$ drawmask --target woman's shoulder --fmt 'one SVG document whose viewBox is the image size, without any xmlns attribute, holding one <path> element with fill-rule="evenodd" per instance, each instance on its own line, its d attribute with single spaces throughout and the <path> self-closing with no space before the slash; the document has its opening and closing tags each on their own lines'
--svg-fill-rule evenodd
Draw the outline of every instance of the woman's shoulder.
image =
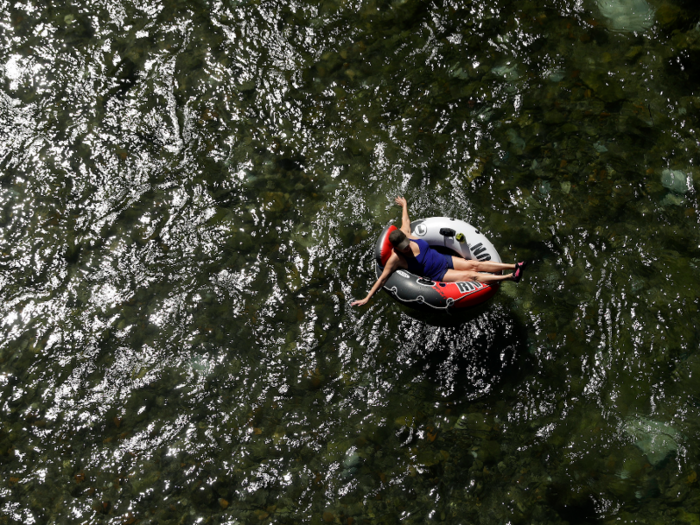
<svg viewBox="0 0 700 525">
<path fill-rule="evenodd" d="M 403 255 L 392 250 L 392 252 L 387 262 L 387 266 L 396 266 L 404 268 L 408 266 L 405 258 Z"/>
</svg>

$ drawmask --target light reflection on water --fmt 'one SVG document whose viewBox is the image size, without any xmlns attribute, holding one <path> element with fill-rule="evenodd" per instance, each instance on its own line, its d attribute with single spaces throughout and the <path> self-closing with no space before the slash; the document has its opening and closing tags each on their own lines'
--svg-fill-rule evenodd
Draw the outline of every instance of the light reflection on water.
<svg viewBox="0 0 700 525">
<path fill-rule="evenodd" d="M 1 515 L 9 522 L 277 522 L 405 522 L 581 523 L 602 520 L 696 521 L 697 337 L 698 206 L 696 190 L 698 10 L 671 2 L 423 3 L 410 1 L 389 3 L 153 2 L 39 6 L 3 3 L 0 98 L 0 283 Z M 399 213 L 389 205 L 396 193 L 408 196 L 414 216 L 459 216 L 486 231 L 505 259 L 533 259 L 523 284 L 506 283 L 487 309 L 447 321 L 405 311 L 382 296 L 360 311 L 347 305 L 371 286 L 374 236 Z"/>
</svg>

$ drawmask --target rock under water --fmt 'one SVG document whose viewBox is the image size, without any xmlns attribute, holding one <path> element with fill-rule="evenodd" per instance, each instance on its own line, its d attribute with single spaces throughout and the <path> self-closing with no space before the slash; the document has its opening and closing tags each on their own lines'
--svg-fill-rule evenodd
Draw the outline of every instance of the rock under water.
<svg viewBox="0 0 700 525">
<path fill-rule="evenodd" d="M 680 170 L 675 170 L 665 169 L 662 171 L 661 182 L 662 186 L 678 194 L 686 194 L 691 186 L 688 175 Z"/>
<path fill-rule="evenodd" d="M 623 428 L 626 433 L 633 439 L 636 446 L 645 454 L 652 465 L 656 465 L 666 458 L 670 453 L 678 449 L 678 442 L 680 439 L 680 434 L 668 424 L 641 417 L 628 419 Z"/>
<path fill-rule="evenodd" d="M 644 0 L 598 0 L 597 4 L 601 14 L 609 20 L 609 26 L 611 30 L 627 32 L 643 32 L 650 28 L 654 22 L 654 11 L 648 3 Z"/>
</svg>

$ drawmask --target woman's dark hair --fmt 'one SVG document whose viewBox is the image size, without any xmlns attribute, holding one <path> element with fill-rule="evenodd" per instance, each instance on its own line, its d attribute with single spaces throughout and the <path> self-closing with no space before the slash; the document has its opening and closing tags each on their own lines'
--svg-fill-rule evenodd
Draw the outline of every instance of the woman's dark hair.
<svg viewBox="0 0 700 525">
<path fill-rule="evenodd" d="M 400 244 L 406 239 L 406 235 L 400 230 L 396 230 L 392 231 L 389 235 L 389 239 L 391 243 L 394 247 L 396 247 Z"/>
</svg>

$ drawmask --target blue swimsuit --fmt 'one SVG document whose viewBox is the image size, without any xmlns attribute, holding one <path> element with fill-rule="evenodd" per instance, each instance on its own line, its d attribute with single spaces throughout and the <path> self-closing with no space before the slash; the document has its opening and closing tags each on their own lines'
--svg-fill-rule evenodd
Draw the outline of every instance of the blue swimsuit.
<svg viewBox="0 0 700 525">
<path fill-rule="evenodd" d="M 429 278 L 435 281 L 441 281 L 448 269 L 453 269 L 452 257 L 441 253 L 431 248 L 426 241 L 420 239 L 416 240 L 410 239 L 410 242 L 416 243 L 420 250 L 420 254 L 416 257 L 411 254 L 409 255 L 402 254 L 407 261 L 408 269 L 411 273 Z"/>
</svg>

